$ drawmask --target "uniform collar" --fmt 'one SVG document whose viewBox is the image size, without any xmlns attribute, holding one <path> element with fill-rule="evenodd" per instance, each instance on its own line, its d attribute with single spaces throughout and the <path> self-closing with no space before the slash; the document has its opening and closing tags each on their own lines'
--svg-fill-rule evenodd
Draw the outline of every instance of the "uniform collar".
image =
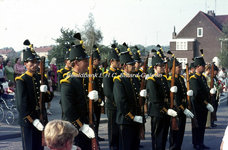
<svg viewBox="0 0 228 150">
<path fill-rule="evenodd" d="M 175 73 L 175 78 L 178 78 L 180 76 L 176 74 Z"/>
<path fill-rule="evenodd" d="M 123 73 L 126 77 L 130 77 L 130 74 L 124 71 Z"/>
<path fill-rule="evenodd" d="M 79 73 L 78 73 L 73 70 L 72 71 L 72 75 L 76 77 L 80 76 L 79 75 Z"/>
<path fill-rule="evenodd" d="M 64 69 L 69 71 L 70 69 L 71 68 L 65 67 Z"/>
<path fill-rule="evenodd" d="M 203 75 L 197 72 L 194 73 L 198 76 L 199 76 Z"/>
<path fill-rule="evenodd" d="M 111 67 L 110 66 L 110 70 L 114 72 L 117 70 L 113 68 Z"/>
<path fill-rule="evenodd" d="M 29 75 L 29 76 L 33 77 L 33 73 L 26 71 L 25 74 Z"/>
</svg>

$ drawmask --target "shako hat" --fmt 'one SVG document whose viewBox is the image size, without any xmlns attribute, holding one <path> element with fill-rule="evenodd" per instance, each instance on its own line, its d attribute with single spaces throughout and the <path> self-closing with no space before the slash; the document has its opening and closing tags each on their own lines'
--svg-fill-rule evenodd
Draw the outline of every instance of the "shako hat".
<svg viewBox="0 0 228 150">
<path fill-rule="evenodd" d="M 108 60 L 110 61 L 112 59 L 119 60 L 120 59 L 119 56 L 119 51 L 116 46 L 117 45 L 113 44 L 110 46 L 113 48 L 109 51 L 108 56 Z"/>
<path fill-rule="evenodd" d="M 152 66 L 157 66 L 157 65 L 165 63 L 162 59 L 162 56 L 159 51 L 157 51 L 154 49 L 152 49 L 152 52 L 155 52 L 154 56 L 152 56 Z"/>
<path fill-rule="evenodd" d="M 23 62 L 26 62 L 32 60 L 36 60 L 34 59 L 38 60 L 40 59 L 40 58 L 34 50 L 33 47 L 33 43 L 32 45 L 28 39 L 26 39 L 23 44 L 29 47 L 26 47 L 23 51 Z"/>
<path fill-rule="evenodd" d="M 80 44 L 78 45 L 71 45 L 71 49 L 69 57 L 70 61 L 79 60 L 91 58 L 87 55 L 87 53 L 83 44 L 83 40 L 81 39 L 81 35 L 80 33 L 76 33 L 74 36 L 74 38 L 77 38 L 75 39 L 80 40 Z"/>
<path fill-rule="evenodd" d="M 135 61 L 140 63 L 141 61 L 142 63 L 141 57 L 140 59 L 141 54 L 139 49 L 136 45 L 135 48 L 137 50 L 134 54 L 133 57 L 134 55 L 134 59 Z"/>
<path fill-rule="evenodd" d="M 94 49 L 92 53 L 93 53 L 93 59 L 101 59 L 99 48 L 95 45 L 93 45 L 93 49 Z"/>
<path fill-rule="evenodd" d="M 127 64 L 132 64 L 136 62 L 133 58 L 132 53 L 130 50 L 130 47 L 129 49 L 125 42 L 124 41 L 123 45 L 127 48 L 127 51 L 123 52 L 120 53 L 120 62 L 122 65 L 126 63 Z"/>
<path fill-rule="evenodd" d="M 195 67 L 198 66 L 202 66 L 200 65 L 204 66 L 206 65 L 206 64 L 203 57 L 204 56 L 203 51 L 203 49 L 201 49 L 200 52 L 201 52 L 201 56 L 197 57 L 194 58 L 194 65 Z"/>
<path fill-rule="evenodd" d="M 168 68 L 170 68 L 170 70 L 173 66 L 173 61 L 175 58 L 175 65 L 177 66 L 181 64 L 175 57 L 175 55 L 170 51 L 169 51 L 166 53 L 172 55 L 172 57 L 168 62 Z"/>
</svg>

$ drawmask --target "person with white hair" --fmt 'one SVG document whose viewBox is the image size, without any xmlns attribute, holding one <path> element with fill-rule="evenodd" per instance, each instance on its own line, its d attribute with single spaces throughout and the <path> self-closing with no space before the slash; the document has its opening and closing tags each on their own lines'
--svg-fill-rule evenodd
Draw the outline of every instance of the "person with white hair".
<svg viewBox="0 0 228 150">
<path fill-rule="evenodd" d="M 227 150 L 228 148 L 228 126 L 227 126 L 223 137 L 222 142 L 220 146 L 220 150 Z"/>
</svg>

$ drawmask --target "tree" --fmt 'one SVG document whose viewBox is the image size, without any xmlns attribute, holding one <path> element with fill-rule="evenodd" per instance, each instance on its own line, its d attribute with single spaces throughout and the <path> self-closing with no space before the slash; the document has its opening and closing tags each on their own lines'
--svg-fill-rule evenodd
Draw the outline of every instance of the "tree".
<svg viewBox="0 0 228 150">
<path fill-rule="evenodd" d="M 50 53 L 50 56 L 49 54 L 48 59 L 51 60 L 54 56 L 57 60 L 57 63 L 56 61 L 58 68 L 65 66 L 64 65 L 64 63 L 66 51 L 67 51 L 70 49 L 66 47 L 67 43 L 68 45 L 71 44 L 73 42 L 75 42 L 75 38 L 72 36 L 77 32 L 68 28 L 68 29 L 61 28 L 60 31 L 62 35 L 59 38 L 55 39 L 54 39 L 57 44 L 58 45 L 54 46 Z"/>
<path fill-rule="evenodd" d="M 85 23 L 82 31 L 80 32 L 83 34 L 81 34 L 88 54 L 90 54 L 92 51 L 94 43 L 96 45 L 98 45 L 103 39 L 102 33 L 100 29 L 96 29 L 95 27 L 95 23 L 94 18 L 92 13 L 90 13 L 88 17 L 89 18 Z"/>
<path fill-rule="evenodd" d="M 218 55 L 218 57 L 220 60 L 220 65 L 223 67 L 228 68 L 228 58 L 227 60 L 228 56 L 228 23 L 227 23 L 223 25 L 223 30 L 222 28 L 223 33 L 221 38 L 219 39 L 222 43 L 221 50 Z"/>
</svg>

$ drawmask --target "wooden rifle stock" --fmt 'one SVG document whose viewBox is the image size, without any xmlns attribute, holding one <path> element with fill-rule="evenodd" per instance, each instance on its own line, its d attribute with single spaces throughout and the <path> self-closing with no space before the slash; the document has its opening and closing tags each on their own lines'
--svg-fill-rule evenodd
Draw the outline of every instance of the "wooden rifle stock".
<svg viewBox="0 0 228 150">
<path fill-rule="evenodd" d="M 140 122 L 139 129 L 139 139 L 145 139 L 145 130 L 144 115 L 145 112 L 144 111 L 145 98 L 140 96 L 139 99 L 139 105 L 140 111 L 139 115 L 143 117 L 143 121 L 142 125 Z M 143 72 L 141 79 L 141 85 L 140 90 L 141 90 L 145 89 L 146 84 L 145 83 L 145 78 L 147 67 L 148 59 L 149 55 L 148 54 L 144 63 L 144 67 Z"/>
<path fill-rule="evenodd" d="M 214 62 L 212 63 L 211 72 L 211 76 L 210 89 L 214 88 Z M 213 119 L 210 121 L 214 122 L 212 121 L 216 121 L 216 115 L 214 110 L 211 114 L 212 115 L 211 119 Z M 213 107 L 213 101 L 214 95 L 212 94 L 210 94 L 211 98 L 210 96 L 210 102 Z"/>
<path fill-rule="evenodd" d="M 196 114 L 194 108 L 195 107 L 191 107 L 191 101 L 192 103 L 191 98 L 191 97 L 187 95 L 188 107 L 189 110 L 193 110 L 192 111 L 194 115 L 195 116 L 191 119 L 192 123 L 192 127 L 195 128 L 199 127 L 198 126 L 198 124 L 196 118 Z M 190 89 L 189 76 L 189 71 L 188 64 L 186 64 L 186 73 L 187 87 L 187 91 L 191 90 Z"/>
<path fill-rule="evenodd" d="M 175 77 L 175 67 L 176 67 L 175 63 L 176 65 L 175 60 L 176 60 L 173 56 L 173 61 L 172 74 L 171 87 L 175 86 L 174 85 Z M 171 129 L 174 130 L 179 130 L 177 123 L 177 121 L 175 117 L 172 117 L 171 124 Z M 173 109 L 174 103 L 174 93 L 170 91 L 170 95 L 171 101 L 170 108 Z"/>
<path fill-rule="evenodd" d="M 88 89 L 88 93 L 93 90 L 93 56 L 91 56 L 89 62 L 89 78 Z M 94 130 L 93 117 L 93 100 L 89 99 L 89 123 L 90 127 Z M 99 150 L 98 145 L 96 138 L 92 138 L 94 139 L 91 139 L 92 150 Z"/>
<path fill-rule="evenodd" d="M 40 105 L 40 114 L 39 118 L 41 123 L 42 123 L 43 126 L 45 126 L 45 117 L 44 119 L 45 115 L 45 103 L 43 97 L 43 92 L 40 92 L 39 107 Z M 44 78 L 45 70 L 45 57 L 41 57 L 40 67 L 41 81 L 40 85 L 44 85 L 44 80 L 45 76 Z M 42 131 L 42 146 L 46 146 L 45 140 L 44 139 L 44 131 Z"/>
<path fill-rule="evenodd" d="M 105 114 L 105 106 L 101 106 L 101 113 L 104 114 Z M 105 59 L 104 70 L 105 73 L 107 66 L 107 59 Z"/>
</svg>

